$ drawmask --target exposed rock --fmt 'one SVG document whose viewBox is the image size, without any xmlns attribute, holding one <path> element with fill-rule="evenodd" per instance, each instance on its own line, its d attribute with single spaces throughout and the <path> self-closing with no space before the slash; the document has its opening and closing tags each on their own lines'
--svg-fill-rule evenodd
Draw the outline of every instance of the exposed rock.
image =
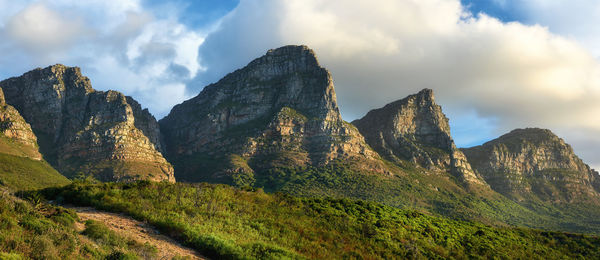
<svg viewBox="0 0 600 260">
<path fill-rule="evenodd" d="M 116 91 L 95 91 L 92 87 L 89 79 L 81 75 L 80 69 L 61 65 L 56 65 L 41 69 L 36 69 L 23 75 L 0 82 L 0 86 L 4 89 L 7 103 L 16 107 L 30 124 L 39 139 L 42 153 L 59 171 L 68 176 L 73 176 L 80 173 L 93 175 L 102 180 L 110 180 L 125 181 L 139 179 L 164 180 L 174 181 L 173 168 L 161 155 L 160 133 L 155 119 L 146 111 L 142 110 L 138 103 Z"/>
<path fill-rule="evenodd" d="M 42 157 L 38 150 L 37 139 L 30 126 L 23 118 L 15 108 L 7 104 L 6 104 L 2 88 L 0 88 L 0 152 L 13 155 L 28 157 L 35 160 L 41 160 Z"/>
<path fill-rule="evenodd" d="M 391 103 L 379 109 L 372 110 L 362 118 L 352 122 L 364 136 L 368 144 L 383 157 L 391 161 L 401 163 L 406 160 L 418 166 L 431 170 L 445 171 L 449 170 L 466 183 L 472 183 L 483 184 L 482 180 L 474 173 L 462 152 L 457 149 L 450 135 L 449 123 L 440 106 L 435 103 L 433 91 L 429 89 L 424 89 L 419 93 Z"/>
<path fill-rule="evenodd" d="M 173 108 L 169 115 L 159 122 L 166 139 L 168 156 L 175 166 L 179 175 L 186 180 L 198 180 L 217 171 L 210 164 L 223 154 L 231 154 L 242 158 L 233 163 L 229 160 L 221 165 L 238 165 L 234 168 L 228 167 L 220 173 L 245 172 L 276 166 L 278 163 L 287 167 L 326 164 L 338 159 L 360 161 L 363 167 L 383 172 L 378 155 L 369 148 L 356 128 L 341 119 L 331 76 L 328 71 L 320 66 L 313 51 L 305 46 L 287 46 L 268 51 L 266 55 L 251 62 L 245 67 L 229 74 L 216 83 L 206 86 L 199 95 Z"/>
<path fill-rule="evenodd" d="M 517 199 L 524 199 L 528 196 L 534 195 L 544 200 L 556 202 L 575 201 L 600 198 L 600 176 L 580 159 L 574 153 L 571 147 L 549 130 L 536 128 L 528 128 L 526 129 L 517 129 L 485 144 L 463 150 L 474 169 L 481 174 L 494 190 Z"/>
</svg>

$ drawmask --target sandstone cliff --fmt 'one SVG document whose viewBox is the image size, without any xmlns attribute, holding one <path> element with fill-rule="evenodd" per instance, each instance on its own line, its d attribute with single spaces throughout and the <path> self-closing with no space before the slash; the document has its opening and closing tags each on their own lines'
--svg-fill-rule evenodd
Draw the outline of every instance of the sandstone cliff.
<svg viewBox="0 0 600 260">
<path fill-rule="evenodd" d="M 206 179 L 207 174 L 215 178 L 221 175 L 241 175 L 251 178 L 256 170 L 280 166 L 288 167 L 326 164 L 336 160 L 360 161 L 361 168 L 384 172 L 377 154 L 368 147 L 355 127 L 341 119 L 331 76 L 327 70 L 320 66 L 313 51 L 305 46 L 286 46 L 272 50 L 268 50 L 267 54 L 251 62 L 245 67 L 229 74 L 216 83 L 206 86 L 198 96 L 174 107 L 168 116 L 159 121 L 167 143 L 167 154 L 181 177 L 187 180 Z"/>
<path fill-rule="evenodd" d="M 372 110 L 362 118 L 351 122 L 357 127 L 371 147 L 386 159 L 399 163 L 407 161 L 424 168 L 434 171 L 449 171 L 454 174 L 463 182 L 470 183 L 483 184 L 482 180 L 472 170 L 464 155 L 455 145 L 450 135 L 449 123 L 440 106 L 435 103 L 433 91 L 429 89 L 424 89 L 419 93 L 391 103 L 379 109 Z"/>
<path fill-rule="evenodd" d="M 580 159 L 574 153 L 571 147 L 549 130 L 533 128 L 517 129 L 485 144 L 463 150 L 474 169 L 483 176 L 493 189 L 505 195 L 518 199 L 526 199 L 530 196 L 535 196 L 543 200 L 555 202 L 562 202 L 579 201 L 591 199 L 597 201 L 600 197 L 600 176 Z"/>
<path fill-rule="evenodd" d="M 3 91 L 0 87 L 0 152 L 8 154 L 26 157 L 36 160 L 41 160 L 42 157 L 38 150 L 37 139 L 30 126 L 23 118 L 15 108 L 7 104 L 6 104 Z"/>
<path fill-rule="evenodd" d="M 34 70 L 19 77 L 11 78 L 0 82 L 0 87 L 4 89 L 6 102 L 14 106 L 31 126 L 39 139 L 40 149 L 46 159 L 65 175 L 72 176 L 79 174 L 91 174 L 102 180 L 125 181 L 139 179 L 164 180 L 174 181 L 173 168 L 161 155 L 160 133 L 155 119 L 134 100 L 114 91 L 95 91 L 92 87 L 89 79 L 81 75 L 80 69 L 61 65 L 57 65 Z"/>
</svg>

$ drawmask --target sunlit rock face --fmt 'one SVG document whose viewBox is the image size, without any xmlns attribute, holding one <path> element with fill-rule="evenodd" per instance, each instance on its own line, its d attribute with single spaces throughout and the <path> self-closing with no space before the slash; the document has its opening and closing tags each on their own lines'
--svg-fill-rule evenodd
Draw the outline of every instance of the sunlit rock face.
<svg viewBox="0 0 600 260">
<path fill-rule="evenodd" d="M 42 69 L 36 69 L 18 77 L 8 79 L 0 82 L 0 86 L 4 91 L 7 103 L 14 106 L 31 126 L 38 138 L 40 149 L 45 158 L 65 175 L 90 174 L 101 180 L 109 181 L 126 181 L 142 179 L 174 181 L 173 167 L 161 156 L 162 146 L 158 124 L 152 115 L 146 110 L 142 110 L 140 105 L 133 99 L 115 91 L 95 91 L 92 87 L 90 80 L 82 75 L 79 68 L 55 65 Z"/>
<path fill-rule="evenodd" d="M 557 202 L 585 201 L 589 200 L 598 201 L 600 197 L 600 176 L 580 159 L 573 151 L 570 145 L 547 129 L 528 128 L 526 129 L 517 129 L 485 144 L 463 150 L 474 169 L 483 176 L 493 189 L 503 194 L 519 199 L 526 199 L 531 196 L 535 196 L 543 200 Z"/>
<path fill-rule="evenodd" d="M 270 50 L 263 56 L 252 61 L 245 67 L 229 74 L 216 83 L 206 86 L 199 95 L 173 108 L 169 115 L 160 121 L 161 130 L 165 135 L 168 157 L 174 164 L 180 179 L 197 180 L 239 173 L 252 174 L 257 170 L 280 166 L 290 167 L 327 164 L 337 160 L 360 162 L 360 167 L 384 174 L 379 156 L 368 147 L 355 127 L 341 119 L 331 76 L 327 70 L 319 65 L 314 52 L 305 46 L 287 46 Z M 211 165 L 216 159 L 221 165 Z M 224 159 L 221 155 L 230 156 Z"/>
<path fill-rule="evenodd" d="M 463 182 L 473 184 L 483 184 L 483 180 L 474 173 L 462 152 L 457 149 L 451 137 L 449 123 L 440 106 L 436 104 L 432 89 L 424 89 L 418 93 L 388 104 L 381 108 L 372 110 L 362 118 L 352 122 L 366 139 L 367 143 L 385 159 L 396 162 L 409 162 L 417 166 L 434 171 L 449 171 L 459 177 Z"/>
<path fill-rule="evenodd" d="M 5 100 L 3 91 L 0 87 L 0 153 L 4 153 L 14 155 L 26 157 L 36 160 L 41 160 L 42 157 L 38 150 L 37 139 L 30 126 L 15 108 L 7 104 Z"/>
</svg>

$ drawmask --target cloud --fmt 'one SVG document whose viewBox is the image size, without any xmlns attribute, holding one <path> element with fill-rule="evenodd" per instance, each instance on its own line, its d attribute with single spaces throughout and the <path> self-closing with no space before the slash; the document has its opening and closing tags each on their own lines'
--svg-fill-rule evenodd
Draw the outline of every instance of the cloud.
<svg viewBox="0 0 600 260">
<path fill-rule="evenodd" d="M 475 17 L 465 10 L 458 0 L 383 0 L 374 5 L 358 0 L 323 1 L 317 0 L 263 1 L 243 0 L 236 9 L 222 20 L 219 29 L 207 37 L 200 49 L 200 62 L 206 68 L 189 87 L 196 93 L 206 84 L 217 80 L 228 72 L 240 67 L 269 49 L 288 44 L 307 44 L 316 51 L 322 64 L 332 72 L 343 116 L 348 120 L 362 116 L 369 110 L 427 87 L 435 90 L 437 101 L 442 104 L 452 123 L 454 131 L 471 140 L 459 143 L 473 143 L 495 137 L 514 128 L 534 126 L 550 128 L 573 145 L 575 149 L 587 162 L 598 165 L 600 148 L 588 148 L 588 142 L 594 136 L 600 136 L 600 122 L 597 118 L 600 110 L 600 65 L 591 53 L 574 40 L 553 34 L 546 27 L 516 23 L 505 23 L 484 14 Z M 479 131 L 472 128 L 473 120 L 492 125 Z M 574 129 L 586 134 L 575 134 Z"/>
<path fill-rule="evenodd" d="M 37 55 L 43 54 L 66 48 L 73 44 L 90 32 L 83 24 L 81 20 L 77 19 L 67 20 L 61 17 L 59 13 L 52 10 L 42 3 L 37 3 L 29 6 L 20 12 L 11 17 L 7 22 L 3 30 L 6 37 L 15 41 L 15 44 L 23 47 Z"/>
<path fill-rule="evenodd" d="M 0 0 L 0 6 L 8 8 L 0 10 L 0 35 L 3 40 L 0 44 L 0 51 L 4 54 L 0 59 L 0 77 L 5 78 L 19 75 L 36 67 L 43 67 L 57 63 L 81 67 L 84 74 L 90 77 L 94 88 L 101 90 L 114 89 L 134 97 L 158 117 L 164 116 L 172 106 L 188 98 L 185 92 L 185 84 L 193 78 L 202 68 L 197 60 L 198 46 L 202 44 L 205 33 L 180 23 L 177 16 L 163 15 L 158 16 L 146 8 L 137 0 L 108 1 L 92 0 L 88 1 L 66 0 L 24 1 L 8 1 Z"/>
<path fill-rule="evenodd" d="M 539 24 L 543 26 L 549 27 L 550 31 L 576 40 L 592 52 L 595 57 L 600 57 L 600 30 L 597 25 L 600 21 L 600 2 L 593 0 L 531 0 L 527 1 L 505 0 L 501 3 L 494 3 L 494 4 L 473 0 L 463 0 L 472 6 L 491 14 L 510 17 L 520 21 L 526 24 Z M 501 8 L 502 12 L 497 12 L 497 8 Z"/>
</svg>

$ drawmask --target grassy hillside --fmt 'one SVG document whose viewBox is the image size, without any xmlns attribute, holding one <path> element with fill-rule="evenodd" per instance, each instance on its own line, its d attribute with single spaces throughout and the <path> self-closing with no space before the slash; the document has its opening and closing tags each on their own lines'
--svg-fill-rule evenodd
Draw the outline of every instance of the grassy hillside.
<svg viewBox="0 0 600 260">
<path fill-rule="evenodd" d="M 393 176 L 385 176 L 356 171 L 356 167 L 345 161 L 320 167 L 307 167 L 287 168 L 282 165 L 254 174 L 254 187 L 260 187 L 269 192 L 282 192 L 302 197 L 326 197 L 359 199 L 376 202 L 403 209 L 414 209 L 436 215 L 500 226 L 514 226 L 582 233 L 600 234 L 600 207 L 580 203 L 556 204 L 533 199 L 522 202 L 517 202 L 490 189 L 482 189 L 474 191 L 468 191 L 449 175 L 429 172 L 422 169 L 405 166 L 403 168 L 391 163 L 387 165 L 397 173 Z"/>
<path fill-rule="evenodd" d="M 130 184 L 117 184 L 113 183 L 95 184 L 76 182 L 63 188 L 48 189 L 43 192 L 49 198 L 81 205 L 91 205 L 101 209 L 126 213 L 157 226 L 163 232 L 180 240 L 210 257 L 238 259 L 267 258 L 317 258 L 321 259 L 344 258 L 480 258 L 515 258 L 530 259 L 586 257 L 600 259 L 600 241 L 598 237 L 525 229 L 493 227 L 475 223 L 452 220 L 368 202 L 345 199 L 317 198 L 297 198 L 283 193 L 267 194 L 261 190 L 247 191 L 224 185 L 138 182 Z"/>
<path fill-rule="evenodd" d="M 6 137 L 0 131 L 0 153 L 18 156 L 34 158 L 41 156 L 38 151 L 38 147 L 35 147 L 30 145 L 26 145 Z"/>
<path fill-rule="evenodd" d="M 68 179 L 59 173 L 44 161 L 33 160 L 29 158 L 0 153 L 0 184 L 14 190 L 31 190 L 44 188 L 54 186 L 61 186 L 70 183 Z"/>
<path fill-rule="evenodd" d="M 102 224 L 97 222 L 87 222 L 85 229 L 81 233 L 76 230 L 74 224 L 78 216 L 74 212 L 62 208 L 40 203 L 39 198 L 33 197 L 28 200 L 22 200 L 9 194 L 7 190 L 0 188 L 0 259 L 132 259 L 145 258 L 155 254 L 156 249 L 150 246 L 141 244 L 115 234 Z"/>
</svg>

